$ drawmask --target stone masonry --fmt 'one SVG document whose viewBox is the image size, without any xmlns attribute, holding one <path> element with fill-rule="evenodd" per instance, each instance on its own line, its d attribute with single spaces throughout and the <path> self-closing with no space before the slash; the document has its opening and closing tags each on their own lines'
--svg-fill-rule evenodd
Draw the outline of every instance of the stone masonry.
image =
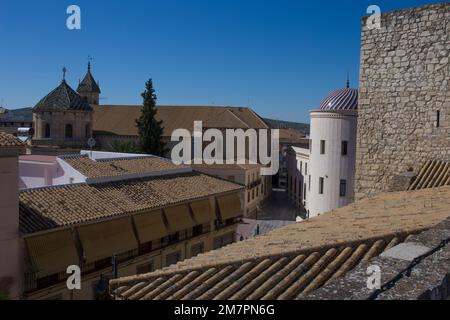
<svg viewBox="0 0 450 320">
<path fill-rule="evenodd" d="M 356 175 L 355 198 L 359 199 L 379 193 L 389 191 L 393 178 L 402 172 L 411 171 L 417 172 L 427 160 L 450 160 L 450 66 L 449 62 L 450 50 L 450 2 L 442 3 L 397 11 L 382 14 L 381 29 L 369 30 L 366 25 L 367 17 L 363 18 L 360 70 L 358 135 L 356 165 Z"/>
</svg>

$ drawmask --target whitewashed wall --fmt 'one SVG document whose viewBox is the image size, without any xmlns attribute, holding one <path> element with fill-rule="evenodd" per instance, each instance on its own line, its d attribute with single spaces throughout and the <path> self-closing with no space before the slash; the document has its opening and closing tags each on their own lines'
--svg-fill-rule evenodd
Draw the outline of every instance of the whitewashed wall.
<svg viewBox="0 0 450 320">
<path fill-rule="evenodd" d="M 311 133 L 312 147 L 310 160 L 311 180 L 311 188 L 309 195 L 308 208 L 310 212 L 310 218 L 325 212 L 341 207 L 353 202 L 354 196 L 354 184 L 356 145 L 357 122 L 357 115 L 356 111 L 324 111 L 316 110 L 311 112 Z M 347 190 L 346 197 L 340 197 L 339 191 L 341 178 L 347 180 Z M 341 147 L 342 141 L 348 141 L 348 152 L 346 156 L 341 156 Z M 324 193 L 320 196 L 319 192 L 319 177 L 324 177 Z M 326 140 L 325 155 L 320 154 L 320 140 Z"/>
</svg>

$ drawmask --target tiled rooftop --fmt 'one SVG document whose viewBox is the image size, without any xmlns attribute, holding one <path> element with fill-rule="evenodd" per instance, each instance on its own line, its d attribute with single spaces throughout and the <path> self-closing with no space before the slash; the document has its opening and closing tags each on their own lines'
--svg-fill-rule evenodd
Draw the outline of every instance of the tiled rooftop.
<svg viewBox="0 0 450 320">
<path fill-rule="evenodd" d="M 14 136 L 10 134 L 0 131 L 0 147 L 23 147 L 24 145 L 21 141 Z"/>
<path fill-rule="evenodd" d="M 230 107 L 194 106 L 157 106 L 157 112 L 156 116 L 157 120 L 161 121 L 164 128 L 163 136 L 170 137 L 173 131 L 182 128 L 193 132 L 194 121 L 203 121 L 203 128 L 238 128 L 245 129 L 249 128 L 260 129 L 269 129 L 266 123 L 255 113 L 250 108 Z M 103 106 L 94 106 L 94 130 L 99 134 L 108 134 L 122 136 L 136 136 L 138 131 L 134 121 L 141 115 L 141 106 L 137 105 L 121 106 L 101 105 Z"/>
<path fill-rule="evenodd" d="M 355 266 L 359 261 L 368 260 L 403 240 L 405 236 L 392 236 L 381 238 L 349 243 L 334 247 L 326 247 L 303 251 L 302 253 L 281 255 L 226 264 L 196 269 L 185 270 L 178 272 L 161 272 L 153 276 L 149 275 L 139 276 L 114 284 L 112 288 L 118 288 L 115 292 L 120 299 L 181 299 L 190 300 L 194 299 L 205 300 L 213 299 L 217 300 L 224 299 L 237 300 L 248 299 L 252 300 L 263 299 L 294 299 L 298 294 L 310 292 L 320 287 L 328 281 L 340 277 Z"/>
<path fill-rule="evenodd" d="M 368 299 L 391 300 L 441 300 L 450 299 L 450 283 L 449 279 L 450 269 L 450 217 L 436 226 L 419 234 L 409 237 L 407 241 L 390 249 L 367 263 L 361 263 L 344 277 L 328 284 L 310 294 L 306 294 L 300 297 L 301 299 L 318 300 L 359 300 Z M 367 269 L 369 265 L 377 265 L 381 271 L 381 285 L 389 284 L 379 291 L 367 288 Z"/>
<path fill-rule="evenodd" d="M 85 176 L 89 178 L 112 177 L 126 175 L 149 173 L 165 171 L 166 170 L 176 170 L 187 167 L 173 164 L 170 160 L 156 157 L 148 157 L 104 160 L 93 160 L 86 156 L 66 156 L 61 158 Z"/>
<path fill-rule="evenodd" d="M 204 169 L 209 169 L 230 170 L 250 170 L 254 169 L 261 168 L 261 165 L 257 164 L 254 164 L 249 163 L 245 164 L 210 164 L 212 165 L 204 164 L 193 164 L 192 167 L 195 171 L 195 169 L 199 170 Z"/>
<path fill-rule="evenodd" d="M 416 190 L 450 185 L 450 162 L 446 161 L 428 161 L 422 168 L 413 183 L 410 185 L 409 190 Z"/>
<path fill-rule="evenodd" d="M 22 233 L 30 233 L 52 228 L 76 224 L 143 211 L 192 200 L 242 189 L 240 185 L 197 173 L 185 173 L 158 177 L 97 184 L 77 184 L 28 190 L 20 192 L 20 227 Z"/>
<path fill-rule="evenodd" d="M 301 223 L 290 225 L 256 238 L 244 241 L 204 254 L 150 274 L 119 279 L 112 282 L 112 290 L 117 289 L 117 295 L 130 299 L 179 298 L 195 299 L 264 298 L 295 298 L 301 294 L 318 288 L 329 280 L 343 275 L 362 260 L 367 260 L 378 255 L 382 251 L 403 241 L 406 236 L 428 229 L 450 216 L 450 186 L 432 189 L 384 194 L 355 203 Z"/>
<path fill-rule="evenodd" d="M 59 86 L 53 90 L 38 102 L 33 108 L 33 112 L 54 111 L 81 111 L 92 112 L 93 110 L 89 103 L 84 99 L 75 91 L 63 80 Z"/>
</svg>

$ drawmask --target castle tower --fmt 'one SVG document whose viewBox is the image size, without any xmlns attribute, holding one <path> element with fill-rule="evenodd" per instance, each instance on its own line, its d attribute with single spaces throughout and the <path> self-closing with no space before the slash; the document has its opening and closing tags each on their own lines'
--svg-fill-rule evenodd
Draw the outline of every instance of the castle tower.
<svg viewBox="0 0 450 320">
<path fill-rule="evenodd" d="M 86 99 L 89 104 L 94 105 L 98 105 L 99 103 L 99 96 L 101 92 L 101 91 L 98 84 L 92 75 L 91 70 L 91 65 L 89 61 L 88 65 L 88 69 L 86 74 L 84 78 L 79 84 L 77 91 L 80 95 L 82 97 Z"/>
<path fill-rule="evenodd" d="M 337 90 L 330 94 L 321 104 L 319 109 L 311 111 L 311 139 L 310 154 L 311 180 L 308 207 L 311 217 L 316 216 L 321 213 L 330 211 L 354 202 L 354 183 L 356 152 L 357 120 L 358 90 L 350 88 L 347 80 L 347 88 Z"/>
<path fill-rule="evenodd" d="M 17 139 L 13 136 L 0 131 L 0 190 L 2 197 L 0 204 L 0 269 L 0 298 L 17 299 L 21 297 L 23 273 L 22 266 L 22 246 L 19 234 L 19 199 L 18 186 L 19 182 L 18 161 L 18 156 L 25 152 L 25 146 Z"/>
</svg>

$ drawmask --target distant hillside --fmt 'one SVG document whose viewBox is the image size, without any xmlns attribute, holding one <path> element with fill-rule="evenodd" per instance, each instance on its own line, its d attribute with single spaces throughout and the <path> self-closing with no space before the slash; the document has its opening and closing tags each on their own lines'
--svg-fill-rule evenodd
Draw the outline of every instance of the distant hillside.
<svg viewBox="0 0 450 320">
<path fill-rule="evenodd" d="M 309 135 L 310 129 L 310 125 L 305 123 L 299 123 L 286 121 L 278 120 L 263 118 L 263 119 L 271 128 L 276 129 L 295 129 L 305 134 Z"/>
<path fill-rule="evenodd" d="M 8 110 L 14 117 L 15 118 L 23 119 L 25 121 L 32 121 L 32 108 L 19 108 L 21 109 Z"/>
</svg>

